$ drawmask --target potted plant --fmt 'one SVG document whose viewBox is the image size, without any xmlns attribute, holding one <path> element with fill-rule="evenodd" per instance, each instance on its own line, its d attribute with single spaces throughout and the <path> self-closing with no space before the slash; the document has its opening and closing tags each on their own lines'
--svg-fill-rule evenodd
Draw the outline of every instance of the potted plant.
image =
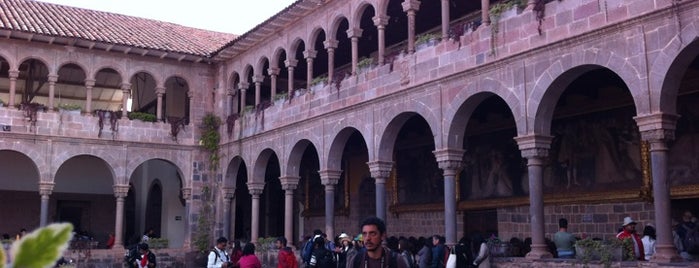
<svg viewBox="0 0 699 268">
<path fill-rule="evenodd" d="M 156 122 L 157 120 L 156 116 L 152 114 L 148 113 L 140 112 L 131 112 L 127 115 L 130 120 L 140 120 L 146 122 Z"/>
<path fill-rule="evenodd" d="M 423 48 L 429 46 L 433 46 L 437 43 L 437 39 L 438 37 L 436 34 L 432 33 L 424 33 L 417 36 L 416 39 L 415 43 L 416 47 L 421 48 Z"/>
<path fill-rule="evenodd" d="M 82 108 L 81 106 L 77 104 L 67 103 L 60 103 L 57 107 L 62 113 L 79 114 L 80 114 Z"/>
<path fill-rule="evenodd" d="M 361 58 L 357 64 L 357 69 L 360 70 L 366 69 L 371 67 L 373 63 L 373 58 Z"/>
</svg>

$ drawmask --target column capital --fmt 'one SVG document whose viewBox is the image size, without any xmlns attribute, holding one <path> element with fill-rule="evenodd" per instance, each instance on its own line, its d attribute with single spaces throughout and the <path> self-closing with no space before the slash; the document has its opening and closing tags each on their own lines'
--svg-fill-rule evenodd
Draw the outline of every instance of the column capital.
<svg viewBox="0 0 699 268">
<path fill-rule="evenodd" d="M 347 29 L 346 31 L 348 38 L 359 38 L 362 36 L 363 30 L 364 29 L 358 28 Z"/>
<path fill-rule="evenodd" d="M 279 178 L 283 190 L 295 190 L 297 187 L 299 183 L 300 179 L 300 177 L 290 176 L 284 176 Z"/>
<path fill-rule="evenodd" d="M 377 15 L 372 18 L 375 26 L 380 27 L 384 27 L 388 24 L 390 17 L 391 16 L 383 15 Z"/>
<path fill-rule="evenodd" d="M 463 149 L 447 148 L 437 150 L 433 151 L 434 156 L 435 155 L 439 168 L 443 170 L 445 176 L 454 176 L 459 169 L 463 166 L 463 156 L 465 151 Z"/>
<path fill-rule="evenodd" d="M 49 74 L 48 77 L 48 81 L 49 83 L 53 83 L 57 82 L 58 78 L 58 75 L 56 74 Z"/>
<path fill-rule="evenodd" d="M 122 91 L 130 91 L 131 87 L 131 84 L 129 83 L 121 83 L 120 87 Z"/>
<path fill-rule="evenodd" d="M 223 187 L 222 189 L 223 195 L 225 199 L 232 199 L 235 197 L 235 193 L 236 189 L 235 187 Z"/>
<path fill-rule="evenodd" d="M 259 196 L 263 191 L 264 187 L 264 183 L 248 182 L 247 184 L 249 193 L 253 196 Z"/>
<path fill-rule="evenodd" d="M 296 67 L 298 63 L 298 60 L 294 59 L 287 59 L 289 60 L 285 60 L 284 62 L 287 68 L 292 67 Z"/>
<path fill-rule="evenodd" d="M 371 176 L 375 179 L 377 180 L 382 179 L 384 180 L 390 176 L 390 174 L 393 164 L 393 162 L 389 161 L 383 161 L 377 160 L 379 161 L 371 161 L 366 163 L 369 167 Z"/>
<path fill-rule="evenodd" d="M 232 96 L 236 95 L 236 92 L 238 92 L 234 89 L 228 89 L 226 92 L 226 93 L 228 96 Z"/>
<path fill-rule="evenodd" d="M 268 67 L 268 72 L 270 76 L 274 76 L 279 75 L 280 71 L 280 68 L 276 67 L 270 67 L 269 69 Z"/>
<path fill-rule="evenodd" d="M 319 172 L 321 179 L 321 183 L 324 185 L 337 185 L 341 176 L 342 172 L 341 170 L 321 170 Z"/>
<path fill-rule="evenodd" d="M 84 82 L 86 87 L 94 87 L 96 80 L 94 79 L 85 79 Z"/>
<path fill-rule="evenodd" d="M 548 153 L 553 137 L 545 135 L 531 134 L 532 135 L 519 136 L 514 138 L 518 145 L 521 152 L 522 157 L 527 159 L 532 158 L 539 158 L 548 156 Z"/>
<path fill-rule="evenodd" d="M 311 58 L 313 59 L 314 58 L 317 56 L 317 52 L 316 50 L 308 49 L 303 52 L 304 58 L 308 59 Z"/>
<path fill-rule="evenodd" d="M 323 42 L 324 48 L 328 49 L 333 48 L 331 49 L 336 49 L 338 47 L 339 43 L 339 41 L 334 39 L 331 39 Z"/>
<path fill-rule="evenodd" d="M 166 90 L 166 88 L 161 86 L 157 86 L 156 88 L 155 86 L 155 90 L 156 94 L 160 95 L 161 94 L 165 94 Z"/>
<path fill-rule="evenodd" d="M 51 182 L 45 182 L 41 181 L 43 182 L 39 182 L 40 195 L 51 195 L 52 192 L 55 185 L 55 183 Z"/>
<path fill-rule="evenodd" d="M 259 75 L 255 75 L 252 77 L 253 81 L 253 83 L 262 83 L 264 80 L 264 76 L 260 74 Z"/>
<path fill-rule="evenodd" d="M 407 0 L 403 2 L 402 3 L 403 11 L 407 12 L 410 11 L 419 11 L 420 6 L 421 2 L 418 0 Z"/>
<path fill-rule="evenodd" d="M 656 114 L 636 116 L 634 119 L 637 123 L 642 140 L 651 141 L 667 141 L 674 140 L 676 127 L 677 122 L 680 116 L 675 114 L 661 113 L 656 113 Z"/>
<path fill-rule="evenodd" d="M 239 85 L 239 89 L 242 90 L 247 90 L 245 89 L 249 88 L 250 84 L 246 82 L 240 82 Z"/>
<path fill-rule="evenodd" d="M 113 188 L 115 197 L 119 198 L 119 197 L 123 198 L 127 196 L 129 188 L 130 188 L 129 185 L 114 185 Z"/>
<path fill-rule="evenodd" d="M 190 200 L 192 196 L 192 188 L 186 187 L 187 188 L 182 188 L 181 190 L 183 198 L 183 199 L 188 200 Z"/>
<path fill-rule="evenodd" d="M 18 70 L 10 70 L 8 71 L 9 75 L 10 80 L 11 79 L 15 79 L 19 77 L 20 71 Z"/>
</svg>

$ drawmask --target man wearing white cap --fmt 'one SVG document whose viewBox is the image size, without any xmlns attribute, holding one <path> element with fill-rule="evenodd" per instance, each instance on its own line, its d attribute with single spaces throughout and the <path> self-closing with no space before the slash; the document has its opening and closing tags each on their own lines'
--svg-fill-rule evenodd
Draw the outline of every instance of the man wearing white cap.
<svg viewBox="0 0 699 268">
<path fill-rule="evenodd" d="M 633 246 L 633 253 L 637 260 L 644 260 L 644 249 L 642 241 L 640 237 L 636 232 L 635 228 L 637 223 L 630 217 L 625 217 L 622 226 L 623 230 L 618 234 L 617 233 L 617 238 L 623 241 L 630 238 Z M 628 256 L 625 248 L 624 252 L 624 256 Z"/>
</svg>

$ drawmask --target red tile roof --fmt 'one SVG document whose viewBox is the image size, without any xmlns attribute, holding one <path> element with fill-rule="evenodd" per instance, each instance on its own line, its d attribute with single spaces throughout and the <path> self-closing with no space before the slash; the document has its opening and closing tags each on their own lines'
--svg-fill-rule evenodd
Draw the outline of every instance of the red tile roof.
<svg viewBox="0 0 699 268">
<path fill-rule="evenodd" d="M 236 38 L 236 35 L 193 28 L 171 23 L 106 12 L 91 10 L 29 0 L 0 0 L 0 30 L 9 30 L 49 36 L 75 38 L 90 41 L 148 49 L 187 54 L 198 56 L 209 56 Z"/>
</svg>

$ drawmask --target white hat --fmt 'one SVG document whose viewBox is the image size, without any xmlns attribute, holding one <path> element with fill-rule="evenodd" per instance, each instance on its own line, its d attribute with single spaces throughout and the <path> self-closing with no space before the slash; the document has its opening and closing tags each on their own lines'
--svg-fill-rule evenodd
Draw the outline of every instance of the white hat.
<svg viewBox="0 0 699 268">
<path fill-rule="evenodd" d="M 623 226 L 626 226 L 630 224 L 636 224 L 636 222 L 630 217 L 625 217 L 623 223 L 622 227 Z"/>
<path fill-rule="evenodd" d="M 339 236 L 340 239 L 345 238 L 349 238 L 349 236 L 345 233 L 341 233 Z"/>
<path fill-rule="evenodd" d="M 350 242 L 351 242 L 352 239 L 345 233 L 343 233 L 339 235 L 339 240 L 342 241 L 346 240 Z"/>
</svg>

